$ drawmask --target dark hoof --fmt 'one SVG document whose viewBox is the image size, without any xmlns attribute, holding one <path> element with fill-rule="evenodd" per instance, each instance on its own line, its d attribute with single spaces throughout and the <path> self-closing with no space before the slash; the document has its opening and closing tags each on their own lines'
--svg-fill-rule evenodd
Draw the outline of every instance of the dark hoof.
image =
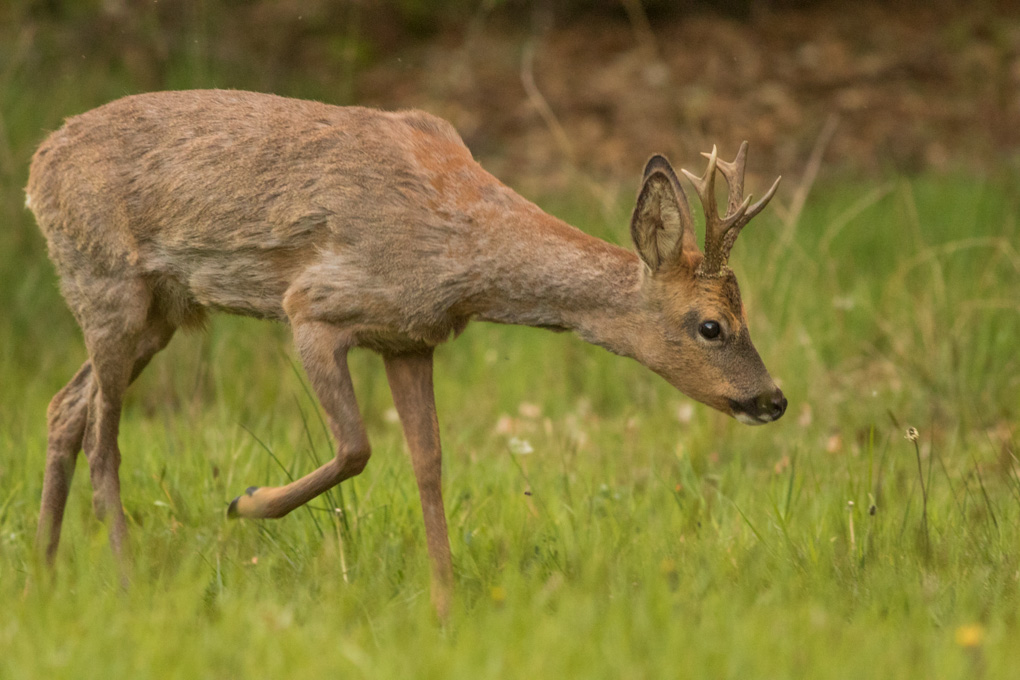
<svg viewBox="0 0 1020 680">
<path fill-rule="evenodd" d="M 231 501 L 228 507 L 227 513 L 227 517 L 231 519 L 236 519 L 241 516 L 238 511 L 238 503 L 241 497 L 239 496 Z M 246 488 L 245 495 L 252 496 L 260 487 L 255 486 Z"/>
</svg>

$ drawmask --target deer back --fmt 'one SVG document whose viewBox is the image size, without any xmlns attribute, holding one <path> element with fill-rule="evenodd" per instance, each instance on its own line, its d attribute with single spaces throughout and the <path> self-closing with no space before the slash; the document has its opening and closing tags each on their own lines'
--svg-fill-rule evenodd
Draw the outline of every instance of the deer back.
<svg viewBox="0 0 1020 680">
<path fill-rule="evenodd" d="M 471 248 L 487 238 L 478 232 L 490 223 L 477 212 L 527 210 L 533 208 L 479 167 L 451 125 L 422 111 L 386 112 L 357 107 L 339 107 L 261 94 L 227 91 L 162 92 L 128 97 L 73 118 L 44 142 L 33 159 L 28 187 L 29 202 L 49 243 L 51 255 L 62 274 L 89 269 L 96 276 L 145 275 L 183 322 L 206 306 L 268 318 L 285 319 L 284 296 L 300 276 L 333 277 L 340 296 L 376 297 L 376 310 L 338 308 L 335 314 L 350 317 L 382 315 L 385 300 L 400 301 L 414 290 L 419 316 L 452 306 L 451 298 L 467 296 L 461 285 L 470 279 Z"/>
</svg>

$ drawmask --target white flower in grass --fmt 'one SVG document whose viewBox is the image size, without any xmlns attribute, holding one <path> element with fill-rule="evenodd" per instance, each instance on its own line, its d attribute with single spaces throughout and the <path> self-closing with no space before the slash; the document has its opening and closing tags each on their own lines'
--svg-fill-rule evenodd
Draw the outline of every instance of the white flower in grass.
<svg viewBox="0 0 1020 680">
<path fill-rule="evenodd" d="M 515 437 L 511 437 L 508 442 L 509 447 L 511 452 L 518 455 L 525 455 L 533 453 L 534 449 L 528 440 Z"/>
<path fill-rule="evenodd" d="M 676 417 L 681 424 L 688 424 L 693 420 L 694 414 L 694 407 L 692 403 L 688 402 L 681 402 L 677 408 Z"/>
</svg>

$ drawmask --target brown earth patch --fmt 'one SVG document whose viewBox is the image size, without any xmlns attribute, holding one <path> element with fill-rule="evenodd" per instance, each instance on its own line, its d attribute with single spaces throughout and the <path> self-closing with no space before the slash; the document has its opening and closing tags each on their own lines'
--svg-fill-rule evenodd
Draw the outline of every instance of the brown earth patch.
<svg viewBox="0 0 1020 680">
<path fill-rule="evenodd" d="M 820 136 L 825 136 L 825 167 L 871 174 L 886 171 L 990 171 L 1017 166 L 1020 137 L 1020 14 L 1010 7 L 891 7 L 874 2 L 760 12 L 740 21 L 715 14 L 674 12 L 656 18 L 642 31 L 642 20 L 621 12 L 592 13 L 534 30 L 544 22 L 485 13 L 428 41 L 380 58 L 357 78 L 356 97 L 360 102 L 388 107 L 422 107 L 452 120 L 478 157 L 501 178 L 542 191 L 556 190 L 574 168 L 600 181 L 635 177 L 647 157 L 658 151 L 687 166 L 697 166 L 697 153 L 719 143 L 721 154 L 731 156 L 742 138 L 751 141 L 751 170 L 799 176 Z"/>
</svg>

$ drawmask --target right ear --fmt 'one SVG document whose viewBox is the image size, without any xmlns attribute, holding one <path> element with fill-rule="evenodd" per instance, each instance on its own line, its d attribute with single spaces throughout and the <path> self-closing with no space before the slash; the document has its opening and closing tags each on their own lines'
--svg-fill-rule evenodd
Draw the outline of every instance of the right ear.
<svg viewBox="0 0 1020 680">
<path fill-rule="evenodd" d="M 669 162 L 662 155 L 655 155 L 647 163 L 644 171 L 643 182 L 631 219 L 631 234 L 639 256 L 653 273 L 679 261 L 684 251 L 697 250 L 692 219 L 686 196 Z"/>
</svg>

